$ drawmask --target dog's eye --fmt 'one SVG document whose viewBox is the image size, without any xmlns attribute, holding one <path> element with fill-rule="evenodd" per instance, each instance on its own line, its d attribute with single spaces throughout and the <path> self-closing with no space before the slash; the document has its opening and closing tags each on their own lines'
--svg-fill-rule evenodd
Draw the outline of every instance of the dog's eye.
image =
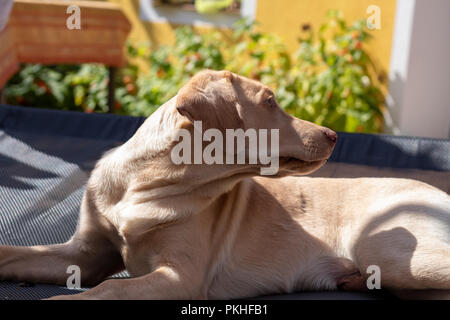
<svg viewBox="0 0 450 320">
<path fill-rule="evenodd" d="M 274 104 L 274 99 L 272 96 L 268 98 L 264 101 L 266 105 L 271 106 L 275 105 Z"/>
</svg>

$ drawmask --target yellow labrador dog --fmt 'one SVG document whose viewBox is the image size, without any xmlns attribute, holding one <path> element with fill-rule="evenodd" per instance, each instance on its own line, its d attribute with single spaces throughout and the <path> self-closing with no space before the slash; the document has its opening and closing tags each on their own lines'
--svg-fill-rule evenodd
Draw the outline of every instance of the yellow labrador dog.
<svg viewBox="0 0 450 320">
<path fill-rule="evenodd" d="M 99 161 L 88 182 L 81 207 L 80 218 L 76 233 L 67 243 L 47 246 L 23 247 L 0 246 L 0 279 L 66 284 L 68 266 L 76 265 L 81 268 L 81 285 L 97 285 L 92 289 L 77 295 L 58 297 L 64 299 L 230 299 L 301 290 L 367 290 L 366 281 L 373 269 L 380 272 L 381 287 L 397 291 L 430 289 L 440 297 L 447 297 L 450 289 L 450 198 L 446 193 L 426 184 L 412 180 L 383 178 L 335 179 L 296 177 L 290 175 L 305 175 L 321 167 L 332 153 L 338 136 L 332 130 L 289 116 L 279 108 L 271 90 L 262 84 L 226 71 L 204 71 L 194 77 L 169 101 L 152 114 L 129 141 L 108 153 Z M 171 151 L 180 141 L 180 131 L 196 134 L 194 124 L 202 120 L 203 130 L 212 129 L 225 133 L 227 129 L 279 129 L 279 170 L 275 176 L 260 176 L 262 162 L 238 164 L 174 164 Z M 126 268 L 134 278 L 104 280 L 109 276 Z"/>
</svg>

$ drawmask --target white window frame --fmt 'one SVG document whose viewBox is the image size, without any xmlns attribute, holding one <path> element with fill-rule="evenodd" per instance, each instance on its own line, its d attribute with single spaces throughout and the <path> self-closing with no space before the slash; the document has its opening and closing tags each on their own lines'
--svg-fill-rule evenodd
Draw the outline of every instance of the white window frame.
<svg viewBox="0 0 450 320">
<path fill-rule="evenodd" d="M 163 23 L 186 24 L 198 26 L 230 27 L 238 20 L 245 17 L 252 21 L 255 19 L 257 0 L 241 0 L 241 6 L 239 15 L 231 13 L 222 12 L 211 14 L 200 14 L 193 11 L 181 10 L 175 7 L 161 6 L 154 6 L 154 0 L 140 0 L 140 19 L 144 21 Z"/>
</svg>

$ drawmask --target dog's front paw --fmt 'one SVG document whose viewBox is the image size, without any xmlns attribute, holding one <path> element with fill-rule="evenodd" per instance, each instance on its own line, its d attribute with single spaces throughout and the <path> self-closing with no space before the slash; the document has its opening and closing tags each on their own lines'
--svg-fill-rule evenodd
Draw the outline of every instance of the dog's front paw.
<svg viewBox="0 0 450 320">
<path fill-rule="evenodd" d="M 348 291 L 356 291 L 363 292 L 368 291 L 368 290 L 365 279 L 364 280 L 363 276 L 358 272 L 345 276 L 337 280 L 337 286 L 339 290 Z"/>
</svg>

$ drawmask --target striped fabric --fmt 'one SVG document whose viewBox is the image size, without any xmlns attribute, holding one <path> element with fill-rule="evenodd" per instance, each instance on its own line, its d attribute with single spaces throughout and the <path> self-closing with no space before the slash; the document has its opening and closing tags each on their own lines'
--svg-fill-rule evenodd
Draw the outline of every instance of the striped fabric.
<svg viewBox="0 0 450 320">
<path fill-rule="evenodd" d="M 63 295 L 74 294 L 82 292 L 84 290 L 73 290 L 62 287 L 51 285 L 47 285 L 41 284 L 37 285 L 23 284 L 8 282 L 2 282 L 0 285 L 0 300 L 35 300 L 44 299 L 52 297 L 56 295 Z"/>
</svg>

